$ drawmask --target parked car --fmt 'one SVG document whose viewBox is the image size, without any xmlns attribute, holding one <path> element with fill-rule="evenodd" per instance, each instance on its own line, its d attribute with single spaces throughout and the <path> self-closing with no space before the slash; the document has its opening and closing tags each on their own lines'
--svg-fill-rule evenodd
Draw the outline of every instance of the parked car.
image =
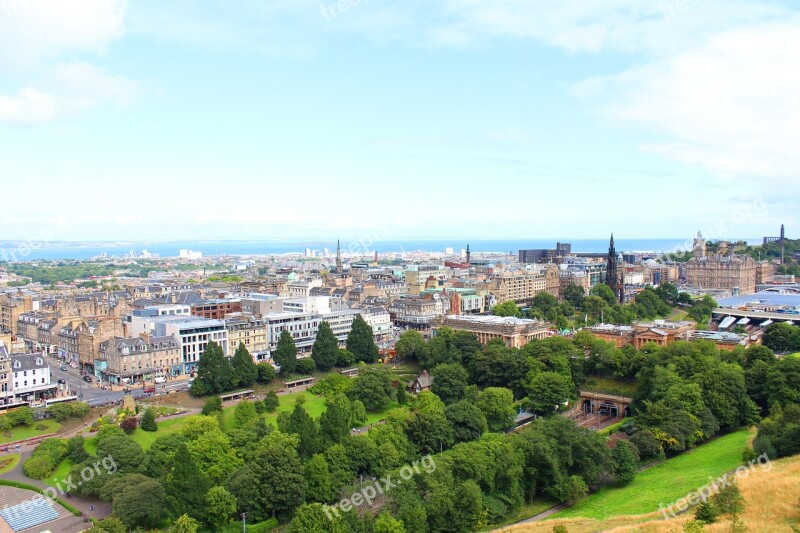
<svg viewBox="0 0 800 533">
<path fill-rule="evenodd" d="M 67 371 L 68 369 L 67 365 L 61 365 L 60 368 L 61 371 Z"/>
<path fill-rule="evenodd" d="M 163 376 L 159 376 L 155 378 L 154 381 L 157 384 L 161 384 L 166 383 L 167 379 Z"/>
<path fill-rule="evenodd" d="M 154 386 L 146 386 L 143 388 L 143 392 L 146 394 L 150 394 L 155 393 L 155 389 L 156 390 Z"/>
<path fill-rule="evenodd" d="M 85 382 L 91 383 L 93 380 L 93 379 L 91 375 L 86 375 L 82 377 Z"/>
</svg>

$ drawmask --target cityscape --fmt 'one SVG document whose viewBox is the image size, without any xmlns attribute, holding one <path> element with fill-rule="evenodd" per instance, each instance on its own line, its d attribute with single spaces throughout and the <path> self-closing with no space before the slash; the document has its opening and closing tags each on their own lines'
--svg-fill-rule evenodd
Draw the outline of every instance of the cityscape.
<svg viewBox="0 0 800 533">
<path fill-rule="evenodd" d="M 800 8 L 787 0 L 615 1 L 334 0 L 161 2 L 149 0 L 0 0 L 0 366 L 0 533 L 595 533 L 800 532 L 800 228 L 798 187 Z"/>
</svg>

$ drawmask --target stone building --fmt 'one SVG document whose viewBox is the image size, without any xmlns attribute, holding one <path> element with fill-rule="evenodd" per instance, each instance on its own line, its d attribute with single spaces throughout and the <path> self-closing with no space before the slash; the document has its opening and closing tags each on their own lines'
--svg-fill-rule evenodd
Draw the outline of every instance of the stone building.
<svg viewBox="0 0 800 533">
<path fill-rule="evenodd" d="M 475 334 L 481 344 L 486 344 L 493 339 L 501 338 L 507 347 L 521 348 L 534 339 L 543 339 L 551 334 L 551 325 L 543 321 L 510 317 L 467 315 L 448 315 L 439 320 L 439 325 L 448 327 L 456 331 L 467 331 Z"/>
</svg>

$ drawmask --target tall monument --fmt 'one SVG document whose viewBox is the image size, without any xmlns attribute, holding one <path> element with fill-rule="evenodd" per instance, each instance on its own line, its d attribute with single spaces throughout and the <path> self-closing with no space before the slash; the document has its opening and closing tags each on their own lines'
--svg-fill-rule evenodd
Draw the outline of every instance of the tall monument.
<svg viewBox="0 0 800 533">
<path fill-rule="evenodd" d="M 612 290 L 618 301 L 622 301 L 621 289 L 619 281 L 618 269 L 618 265 L 617 263 L 618 259 L 615 247 L 613 232 L 611 235 L 607 259 L 606 272 L 606 283 Z"/>
<path fill-rule="evenodd" d="M 338 275 L 343 273 L 343 266 L 340 246 L 340 242 L 337 238 L 337 242 L 336 263 L 335 271 Z"/>
</svg>

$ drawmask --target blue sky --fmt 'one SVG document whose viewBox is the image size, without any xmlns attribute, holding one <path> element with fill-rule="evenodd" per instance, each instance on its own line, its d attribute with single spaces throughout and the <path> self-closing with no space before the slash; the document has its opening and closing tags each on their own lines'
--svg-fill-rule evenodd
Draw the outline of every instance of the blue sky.
<svg viewBox="0 0 800 533">
<path fill-rule="evenodd" d="M 0 55 L 0 238 L 52 240 L 251 238 L 326 239 L 362 233 L 390 238 L 605 238 L 611 231 L 628 238 L 692 236 L 698 229 L 713 239 L 774 234 L 783 222 L 790 236 L 798 225 L 798 171 L 800 164 L 800 10 L 790 2 L 743 0 L 600 1 L 564 0 L 372 0 L 176 1 L 70 0 L 0 0 L 0 49 L 11 52 Z"/>
</svg>

